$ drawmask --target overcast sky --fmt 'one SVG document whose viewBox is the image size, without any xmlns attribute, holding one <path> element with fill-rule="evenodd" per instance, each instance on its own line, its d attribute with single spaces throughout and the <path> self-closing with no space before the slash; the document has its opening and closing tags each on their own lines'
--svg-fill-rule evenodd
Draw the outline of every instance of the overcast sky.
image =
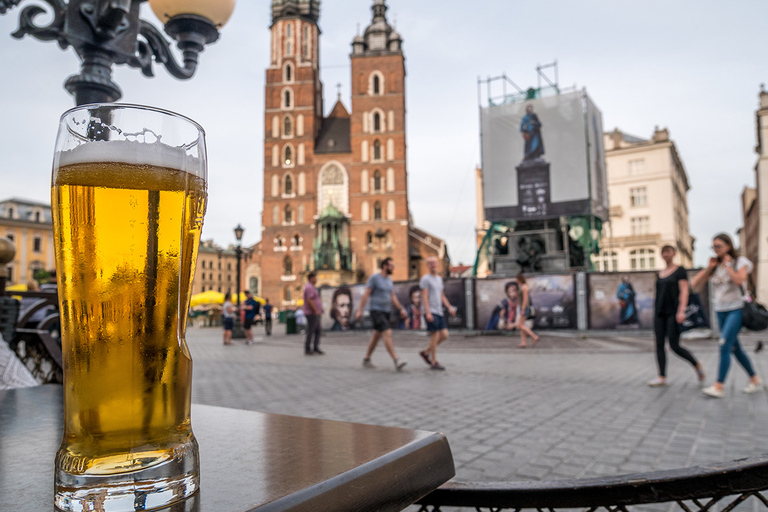
<svg viewBox="0 0 768 512">
<path fill-rule="evenodd" d="M 535 66 L 558 60 L 560 85 L 584 87 L 604 114 L 603 125 L 648 139 L 656 126 L 668 128 L 686 168 L 692 188 L 688 196 L 692 234 L 697 238 L 696 262 L 705 262 L 712 235 L 721 231 L 734 232 L 741 225 L 740 189 L 754 183 L 755 112 L 761 83 L 768 81 L 766 34 L 768 3 L 764 0 L 715 1 L 711 0 L 647 0 L 640 3 L 621 0 L 543 0 L 427 1 L 389 0 L 389 17 L 403 37 L 407 71 L 407 133 L 410 206 L 417 226 L 447 240 L 453 263 L 474 261 L 475 191 L 473 173 L 479 161 L 477 78 L 505 73 L 522 88 L 536 85 Z M 146 79 L 136 69 L 117 67 L 113 76 L 124 92 L 121 101 L 159 106 L 182 113 L 200 122 L 207 131 L 209 155 L 209 206 L 202 237 L 223 245 L 234 243 L 233 229 L 239 222 L 245 227 L 244 244 L 260 241 L 263 188 L 263 122 L 265 69 L 269 58 L 270 3 L 266 0 L 240 0 L 219 41 L 204 51 L 196 78 L 184 82 L 172 79 L 162 67 L 155 67 L 156 78 Z M 61 84 L 79 69 L 79 60 L 72 50 L 61 51 L 55 43 L 13 38 L 20 8 L 0 17 L 0 99 L 3 115 L 0 124 L 0 199 L 17 197 L 49 202 L 50 168 L 59 115 L 74 103 Z M 370 0 L 326 0 L 321 5 L 321 61 L 326 113 L 333 107 L 340 82 L 344 103 L 350 107 L 349 47 L 359 25 L 363 28 L 371 21 Z M 145 3 L 144 18 L 158 23 Z M 27 0 L 22 6 L 44 3 Z"/>
</svg>

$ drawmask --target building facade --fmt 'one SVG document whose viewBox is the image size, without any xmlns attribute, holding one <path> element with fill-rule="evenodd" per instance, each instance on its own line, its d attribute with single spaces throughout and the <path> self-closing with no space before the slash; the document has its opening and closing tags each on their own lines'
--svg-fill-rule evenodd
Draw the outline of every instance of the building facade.
<svg viewBox="0 0 768 512">
<path fill-rule="evenodd" d="M 755 167 L 757 198 L 756 197 L 758 216 L 757 225 L 758 237 L 758 256 L 756 260 L 756 268 L 753 272 L 752 277 L 756 284 L 757 299 L 764 302 L 768 297 L 768 272 L 762 271 L 768 267 L 768 199 L 768 149 L 768 92 L 761 88 L 756 116 L 756 136 L 757 142 L 755 148 L 758 157 Z"/>
<path fill-rule="evenodd" d="M 320 2 L 316 0 L 272 0 L 271 61 L 266 73 L 264 164 L 264 202 L 260 264 L 262 295 L 276 305 L 289 306 L 297 302 L 308 271 L 318 272 L 319 284 L 335 285 L 361 282 L 378 270 L 379 262 L 389 256 L 395 261 L 394 280 L 406 280 L 426 272 L 425 254 L 436 253 L 447 269 L 447 250 L 443 241 L 413 227 L 409 210 L 406 158 L 405 60 L 402 48 L 402 39 L 387 21 L 385 0 L 374 0 L 372 23 L 352 41 L 351 68 L 351 111 L 344 106 L 340 95 L 329 115 L 325 116 L 319 58 L 320 30 L 319 26 Z"/>
<path fill-rule="evenodd" d="M 670 245 L 677 248 L 677 262 L 684 267 L 693 267 L 694 238 L 690 235 L 688 215 L 687 193 L 690 188 L 685 168 L 667 129 L 656 129 L 650 140 L 630 136 L 617 129 L 604 135 L 610 209 L 610 222 L 604 229 L 600 244 L 601 254 L 592 256 L 595 269 L 602 271 L 624 271 L 661 269 L 664 265 L 660 252 L 663 245 Z"/>
<path fill-rule="evenodd" d="M 196 294 L 208 291 L 214 291 L 235 294 L 237 289 L 237 254 L 234 246 L 224 248 L 217 245 L 211 240 L 207 240 L 200 243 L 191 293 Z M 248 280 L 246 270 L 252 263 L 253 257 L 252 248 L 243 248 L 241 258 L 241 291 L 246 291 Z"/>
<path fill-rule="evenodd" d="M 13 262 L 8 265 L 9 276 L 7 281 L 7 285 L 22 284 L 27 284 L 34 279 L 36 274 L 41 271 L 51 271 L 55 269 L 55 256 L 53 240 L 51 208 L 49 204 L 39 203 L 22 199 L 13 198 L 0 202 L 0 236 L 7 238 L 15 245 L 16 253 Z"/>
</svg>

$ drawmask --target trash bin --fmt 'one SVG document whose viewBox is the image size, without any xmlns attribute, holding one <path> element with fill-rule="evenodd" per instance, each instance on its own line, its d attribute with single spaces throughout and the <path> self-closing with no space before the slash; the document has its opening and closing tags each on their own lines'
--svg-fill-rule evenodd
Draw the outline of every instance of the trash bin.
<svg viewBox="0 0 768 512">
<path fill-rule="evenodd" d="M 286 312 L 286 334 L 289 335 L 293 334 L 297 334 L 297 328 L 295 312 L 291 310 Z"/>
<path fill-rule="evenodd" d="M 278 322 L 282 324 L 286 323 L 286 315 L 287 311 L 283 310 L 282 310 L 278 312 Z"/>
</svg>

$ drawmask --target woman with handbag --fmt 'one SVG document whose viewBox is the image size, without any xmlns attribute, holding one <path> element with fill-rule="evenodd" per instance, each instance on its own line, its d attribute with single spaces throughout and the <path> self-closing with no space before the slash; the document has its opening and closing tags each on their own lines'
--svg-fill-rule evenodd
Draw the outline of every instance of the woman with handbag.
<svg viewBox="0 0 768 512">
<path fill-rule="evenodd" d="M 534 309 L 530 299 L 530 292 L 524 274 L 520 273 L 516 276 L 516 280 L 519 290 L 519 294 L 522 298 L 520 311 L 522 311 L 518 318 L 517 327 L 520 332 L 521 340 L 520 348 L 527 348 L 527 336 L 531 336 L 533 340 L 531 347 L 535 346 L 540 338 L 526 324 L 527 320 L 532 319 L 535 315 Z"/>
<path fill-rule="evenodd" d="M 743 393 L 752 393 L 765 388 L 765 383 L 756 373 L 750 360 L 738 340 L 738 334 L 742 326 L 742 310 L 744 306 L 744 296 L 742 287 L 754 266 L 747 258 L 738 256 L 730 237 L 724 233 L 714 237 L 712 248 L 717 256 L 710 258 L 708 267 L 697 274 L 693 281 L 694 288 L 698 288 L 709 280 L 712 284 L 714 308 L 717 313 L 718 322 L 721 334 L 720 345 L 720 357 L 717 381 L 712 385 L 703 389 L 702 392 L 709 397 L 720 398 L 724 396 L 723 386 L 729 370 L 732 352 L 749 377 L 749 384 L 743 389 Z"/>
<path fill-rule="evenodd" d="M 680 345 L 680 326 L 686 318 L 685 312 L 689 296 L 688 278 L 685 269 L 673 262 L 677 250 L 668 244 L 661 248 L 661 255 L 666 264 L 665 268 L 657 274 L 654 323 L 657 363 L 659 373 L 657 378 L 649 382 L 648 386 L 655 387 L 666 386 L 666 361 L 665 340 L 669 339 L 669 345 L 673 352 L 690 363 L 695 369 L 699 383 L 703 383 L 705 376 L 702 366 L 691 353 Z"/>
</svg>

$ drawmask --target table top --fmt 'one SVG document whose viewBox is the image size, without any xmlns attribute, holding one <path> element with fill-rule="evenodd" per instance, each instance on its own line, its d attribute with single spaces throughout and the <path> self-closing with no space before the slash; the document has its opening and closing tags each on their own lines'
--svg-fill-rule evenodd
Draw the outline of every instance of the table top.
<svg viewBox="0 0 768 512">
<path fill-rule="evenodd" d="M 185 503 L 161 510 L 172 512 L 368 511 L 395 511 L 403 509 L 454 476 L 454 466 L 448 442 L 442 434 L 403 429 L 261 413 L 200 405 L 192 405 L 192 425 L 200 447 L 201 469 L 201 490 Z M 63 412 L 62 387 L 55 385 L 0 392 L 0 510 L 53 510 L 53 487 L 54 457 L 61 441 Z"/>
</svg>

